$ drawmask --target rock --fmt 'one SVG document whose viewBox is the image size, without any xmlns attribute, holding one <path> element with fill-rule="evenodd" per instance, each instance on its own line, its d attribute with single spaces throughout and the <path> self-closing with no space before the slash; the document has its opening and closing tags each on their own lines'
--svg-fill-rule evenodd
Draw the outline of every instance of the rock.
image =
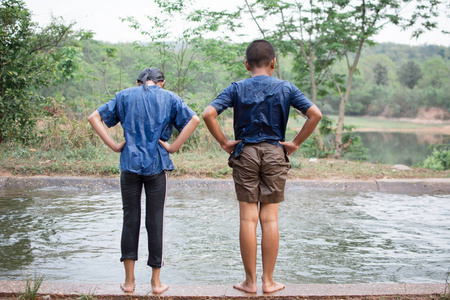
<svg viewBox="0 0 450 300">
<path fill-rule="evenodd" d="M 398 170 L 401 171 L 409 171 L 413 169 L 405 165 L 399 164 L 397 164 L 392 166 L 393 170 L 394 171 Z"/>
</svg>

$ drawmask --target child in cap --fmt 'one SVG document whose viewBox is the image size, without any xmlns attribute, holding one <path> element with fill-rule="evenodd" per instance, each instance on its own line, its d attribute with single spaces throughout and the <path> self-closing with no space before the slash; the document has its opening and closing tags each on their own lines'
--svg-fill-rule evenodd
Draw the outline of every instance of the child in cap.
<svg viewBox="0 0 450 300">
<path fill-rule="evenodd" d="M 104 142 L 115 152 L 121 152 L 120 161 L 120 182 L 123 206 L 123 225 L 121 243 L 121 260 L 124 264 L 125 272 L 125 283 L 120 285 L 124 292 L 133 292 L 135 288 L 134 266 L 138 258 L 138 246 L 141 215 L 141 195 L 143 186 L 146 194 L 146 213 L 145 224 L 147 229 L 149 254 L 147 263 L 152 269 L 152 292 L 158 294 L 164 292 L 169 287 L 160 281 L 160 269 L 163 265 L 163 226 L 167 187 L 167 172 L 175 169 L 168 153 L 175 153 L 195 130 L 199 123 L 199 118 L 176 94 L 163 89 L 165 82 L 163 73 L 158 68 L 147 68 L 140 73 L 137 79 L 137 87 L 129 88 L 116 93 L 114 98 L 100 107 L 89 116 L 88 120 Z M 102 122 L 110 128 L 120 122 L 123 128 L 125 141 L 118 143 L 111 137 Z M 181 133 L 171 145 L 167 141 L 171 136 L 174 127 Z"/>
</svg>

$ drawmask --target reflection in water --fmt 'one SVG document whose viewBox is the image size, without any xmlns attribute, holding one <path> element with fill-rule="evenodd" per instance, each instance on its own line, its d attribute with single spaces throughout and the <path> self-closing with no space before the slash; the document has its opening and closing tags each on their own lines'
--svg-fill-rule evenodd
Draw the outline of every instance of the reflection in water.
<svg viewBox="0 0 450 300">
<path fill-rule="evenodd" d="M 450 203 L 447 195 L 398 195 L 375 193 L 355 193 L 291 188 L 287 192 L 286 201 L 280 205 L 280 251 L 275 273 L 276 280 L 288 283 L 348 283 L 403 282 L 414 283 L 443 282 L 450 262 Z M 28 192 L 14 192 L 0 191 L 0 280 L 21 280 L 37 271 L 50 281 L 95 282 L 122 282 L 123 268 L 120 262 L 121 200 L 119 192 L 108 191 L 100 194 L 71 190 L 42 189 Z M 224 284 L 235 283 L 243 278 L 238 239 L 238 207 L 234 192 L 230 190 L 180 190 L 170 190 L 166 209 L 163 281 L 174 284 Z M 138 283 L 149 283 L 151 270 L 146 266 L 146 236 L 141 234 L 140 257 L 135 269 Z M 258 275 L 262 273 L 261 258 L 258 253 Z"/>
<path fill-rule="evenodd" d="M 421 133 L 422 134 L 391 132 L 357 132 L 354 134 L 361 136 L 361 139 L 365 147 L 369 149 L 369 153 L 370 161 L 375 163 L 394 164 L 404 164 L 410 166 L 421 163 L 432 153 L 432 149 L 429 149 L 429 146 L 435 144 L 450 144 L 450 135 L 441 135 Z"/>
</svg>

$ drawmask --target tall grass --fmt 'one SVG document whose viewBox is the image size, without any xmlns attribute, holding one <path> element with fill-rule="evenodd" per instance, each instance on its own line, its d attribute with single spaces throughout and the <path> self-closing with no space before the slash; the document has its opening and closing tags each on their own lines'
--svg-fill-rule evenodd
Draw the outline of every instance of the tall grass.
<svg viewBox="0 0 450 300">
<path fill-rule="evenodd" d="M 44 280 L 44 275 L 37 275 L 35 272 L 33 280 L 29 277 L 26 280 L 26 284 L 25 291 L 18 296 L 19 300 L 35 300 L 37 297 L 38 290 L 39 290 Z"/>
</svg>

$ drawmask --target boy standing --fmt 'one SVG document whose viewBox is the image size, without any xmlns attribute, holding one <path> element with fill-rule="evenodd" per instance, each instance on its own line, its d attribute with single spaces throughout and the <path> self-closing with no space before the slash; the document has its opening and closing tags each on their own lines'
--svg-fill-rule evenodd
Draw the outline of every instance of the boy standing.
<svg viewBox="0 0 450 300">
<path fill-rule="evenodd" d="M 167 189 L 167 172 L 175 169 L 168 154 L 176 152 L 195 130 L 199 123 L 199 117 L 175 94 L 163 89 L 165 82 L 164 74 L 158 68 L 147 68 L 140 73 L 137 79 L 137 86 L 117 92 L 114 98 L 100 107 L 89 116 L 88 120 L 104 142 L 115 152 L 121 152 L 120 161 L 120 182 L 123 206 L 123 225 L 121 243 L 121 260 L 124 264 L 125 272 L 125 283 L 120 285 L 124 292 L 133 292 L 135 288 L 135 277 L 134 272 L 135 262 L 138 258 L 138 247 L 141 216 L 141 194 L 144 186 L 146 196 L 146 213 L 145 224 L 147 229 L 149 254 L 147 263 L 152 269 L 152 275 L 151 284 L 153 293 L 159 294 L 167 290 L 168 286 L 160 282 L 160 269 L 163 265 L 163 229 L 164 213 Z M 118 143 L 110 136 L 103 123 L 110 128 L 120 122 L 124 132 L 125 142 Z M 180 133 L 172 144 L 166 143 L 172 133 L 174 126 Z"/>
<path fill-rule="evenodd" d="M 269 293 L 283 289 L 284 285 L 273 280 L 273 274 L 278 252 L 279 241 L 278 220 L 278 204 L 284 200 L 284 188 L 290 163 L 287 157 L 299 148 L 300 144 L 304 142 L 314 130 L 322 116 L 320 110 L 296 87 L 292 83 L 272 77 L 276 61 L 274 49 L 270 42 L 263 40 L 256 40 L 249 45 L 246 51 L 245 67 L 252 73 L 252 77 L 229 85 L 204 111 L 203 118 L 210 132 L 226 152 L 230 154 L 229 166 L 233 168 L 233 175 L 240 213 L 240 249 L 246 276 L 244 281 L 233 286 L 234 288 L 251 293 L 257 293 L 256 274 L 257 238 L 256 231 L 258 220 L 260 221 L 262 233 L 261 245 L 263 270 L 262 283 L 262 292 Z M 302 128 L 292 141 L 285 142 L 285 135 L 290 106 L 299 110 L 308 118 Z M 235 141 L 228 141 L 215 118 L 229 107 L 234 107 L 234 125 Z"/>
</svg>

